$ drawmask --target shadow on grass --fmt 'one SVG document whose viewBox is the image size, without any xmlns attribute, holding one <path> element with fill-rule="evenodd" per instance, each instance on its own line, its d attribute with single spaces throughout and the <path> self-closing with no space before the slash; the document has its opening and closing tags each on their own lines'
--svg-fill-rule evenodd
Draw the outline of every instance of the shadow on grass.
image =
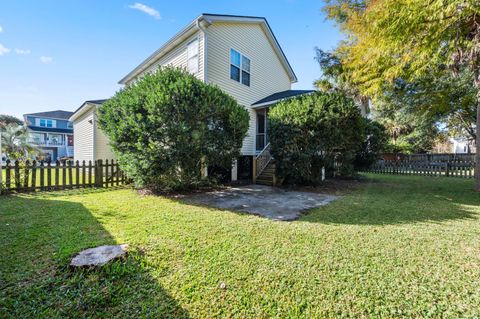
<svg viewBox="0 0 480 319">
<path fill-rule="evenodd" d="M 473 181 L 450 178 L 399 176 L 371 176 L 370 181 L 356 191 L 322 208 L 310 210 L 301 217 L 301 221 L 308 222 L 331 224 L 366 225 L 385 225 L 427 222 L 444 222 L 454 220 L 478 219 L 480 215 L 480 194 L 473 191 Z"/>
<path fill-rule="evenodd" d="M 47 196 L 39 199 L 34 196 L 5 196 L 0 198 L 0 247 L 2 254 L 0 261 L 0 318 L 11 317 L 23 318 L 36 317 L 139 317 L 166 318 L 189 318 L 188 313 L 164 290 L 150 273 L 151 269 L 142 254 L 133 247 L 126 258 L 95 269 L 73 269 L 68 266 L 71 257 L 83 249 L 106 244 L 117 244 L 115 240 L 97 219 L 80 203 L 56 200 L 57 196 Z"/>
</svg>

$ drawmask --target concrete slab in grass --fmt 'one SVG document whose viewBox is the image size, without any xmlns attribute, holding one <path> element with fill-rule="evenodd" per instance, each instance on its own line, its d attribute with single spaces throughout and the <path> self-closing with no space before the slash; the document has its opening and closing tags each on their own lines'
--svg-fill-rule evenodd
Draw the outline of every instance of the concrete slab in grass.
<svg viewBox="0 0 480 319">
<path fill-rule="evenodd" d="M 199 194 L 189 195 L 183 199 L 187 202 L 214 207 L 217 208 L 231 210 L 259 215 L 274 220 L 290 221 L 298 219 L 301 213 L 306 210 L 325 205 L 336 199 L 337 196 L 315 193 L 295 191 L 291 191 L 268 186 L 256 185 L 248 185 L 250 186 L 231 187 L 221 190 Z"/>
</svg>

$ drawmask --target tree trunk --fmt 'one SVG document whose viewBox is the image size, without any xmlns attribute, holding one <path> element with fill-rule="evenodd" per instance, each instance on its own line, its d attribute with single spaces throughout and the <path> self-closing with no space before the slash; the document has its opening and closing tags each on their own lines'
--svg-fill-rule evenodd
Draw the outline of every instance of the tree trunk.
<svg viewBox="0 0 480 319">
<path fill-rule="evenodd" d="M 480 193 L 480 87 L 477 87 L 477 107 L 476 128 L 476 143 L 475 150 L 476 148 L 475 161 L 475 190 Z"/>
</svg>

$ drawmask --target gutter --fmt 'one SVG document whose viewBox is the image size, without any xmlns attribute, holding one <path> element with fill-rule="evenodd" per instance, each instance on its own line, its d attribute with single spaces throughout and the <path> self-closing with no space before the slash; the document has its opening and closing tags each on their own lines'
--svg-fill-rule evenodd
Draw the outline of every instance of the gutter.
<svg viewBox="0 0 480 319">
<path fill-rule="evenodd" d="M 200 21 L 200 17 L 196 21 L 196 23 L 197 27 L 203 32 L 204 36 L 204 40 L 203 47 L 204 47 L 203 54 L 203 64 L 204 82 L 208 84 L 208 38 L 207 29 L 203 26 L 202 26 L 201 22 L 206 21 L 204 20 Z"/>
</svg>

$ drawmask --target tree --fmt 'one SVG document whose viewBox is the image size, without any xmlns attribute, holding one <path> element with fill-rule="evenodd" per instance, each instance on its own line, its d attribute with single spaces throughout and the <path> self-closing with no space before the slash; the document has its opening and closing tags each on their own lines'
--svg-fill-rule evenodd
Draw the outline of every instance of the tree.
<svg viewBox="0 0 480 319">
<path fill-rule="evenodd" d="M 6 155 L 10 159 L 18 160 L 25 159 L 30 155 L 39 152 L 37 148 L 29 143 L 29 136 L 26 128 L 22 126 L 18 126 L 17 124 L 8 124 L 1 130 L 2 146 L 2 150 Z"/>
<path fill-rule="evenodd" d="M 18 126 L 22 125 L 23 124 L 21 120 L 13 116 L 4 114 L 0 114 L 0 129 L 4 129 L 7 125 L 14 124 Z"/>
<path fill-rule="evenodd" d="M 328 16 L 338 22 L 349 38 L 338 50 L 344 54 L 342 61 L 344 67 L 348 68 L 353 80 L 363 93 L 374 98 L 382 93 L 383 83 L 391 83 L 400 77 L 406 81 L 413 81 L 434 71 L 440 66 L 447 68 L 455 74 L 462 69 L 468 70 L 472 75 L 472 84 L 476 91 L 476 128 L 480 125 L 480 5 L 479 0 L 379 0 L 373 1 L 351 0 L 326 0 Z M 476 190 L 480 192 L 480 130 L 476 130 Z"/>
<path fill-rule="evenodd" d="M 315 48 L 316 55 L 315 59 L 319 64 L 322 71 L 322 76 L 313 83 L 321 92 L 339 91 L 352 98 L 359 106 L 366 115 L 369 111 L 369 100 L 367 96 L 363 95 L 355 85 L 351 81 L 347 70 L 343 66 L 339 52 L 328 52 L 318 48 Z"/>
<path fill-rule="evenodd" d="M 109 138 L 113 149 L 122 167 L 135 182 L 138 187 L 144 187 L 157 191 L 192 188 L 212 180 L 202 178 L 202 170 L 209 165 L 213 165 L 230 170 L 234 159 L 240 156 L 240 149 L 249 126 L 249 113 L 231 97 L 215 86 L 208 85 L 181 69 L 162 68 L 153 73 L 147 73 L 143 78 L 119 91 L 99 109 L 99 124 Z"/>
</svg>

